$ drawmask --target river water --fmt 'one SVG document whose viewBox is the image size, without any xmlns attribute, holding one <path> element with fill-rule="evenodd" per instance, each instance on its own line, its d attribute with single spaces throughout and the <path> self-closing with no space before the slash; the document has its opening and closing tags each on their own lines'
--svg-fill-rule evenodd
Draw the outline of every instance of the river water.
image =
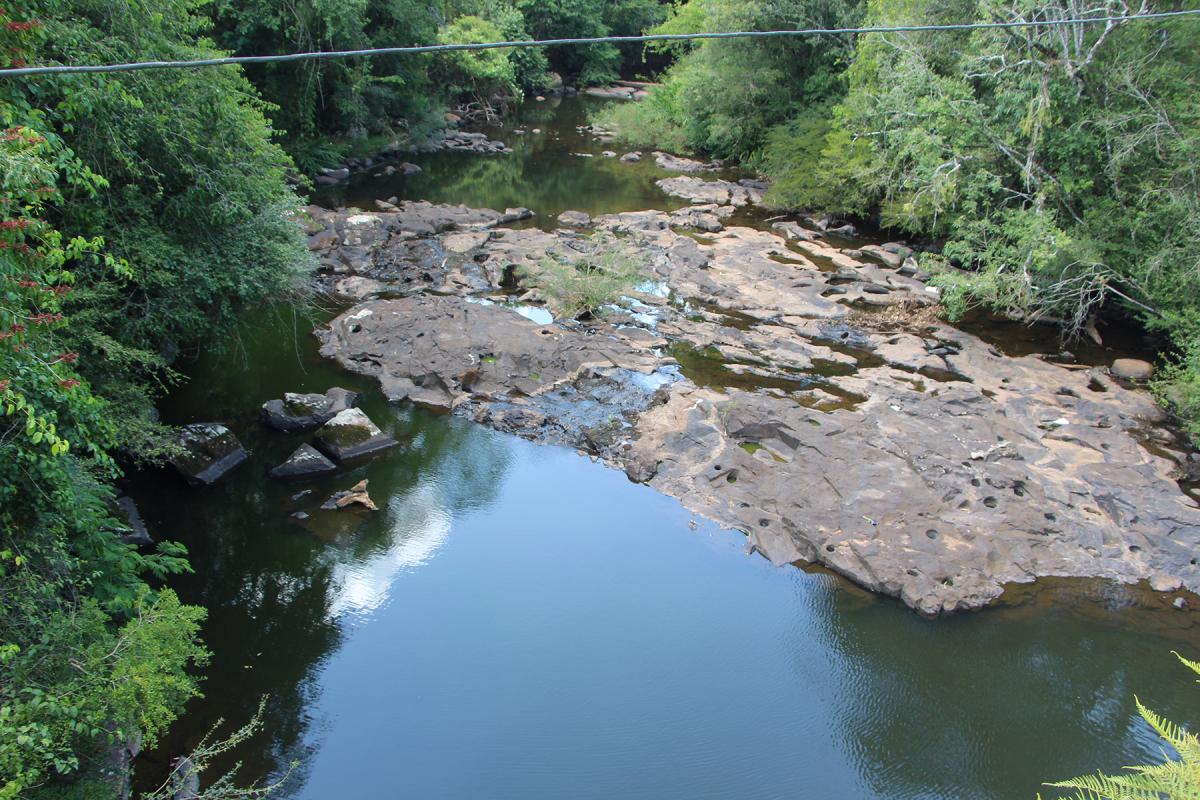
<svg viewBox="0 0 1200 800">
<path fill-rule="evenodd" d="M 387 405 L 372 385 L 319 358 L 310 330 L 327 312 L 274 307 L 247 316 L 238 343 L 189 364 L 190 382 L 162 404 L 167 422 L 226 421 L 252 452 L 250 461 L 213 488 L 190 489 L 170 473 L 137 474 L 130 488 L 154 534 L 186 543 L 196 572 L 174 581 L 183 597 L 211 609 L 204 636 L 214 655 L 200 700 L 138 767 L 144 782 L 160 772 L 166 757 L 190 746 L 220 717 L 238 724 L 268 695 L 264 730 L 234 753 L 247 780 L 280 775 L 289 761 L 300 761 L 279 798 L 688 798 L 1031 798 L 1043 780 L 1156 759 L 1160 743 L 1136 715 L 1133 694 L 1175 719 L 1194 720 L 1199 693 L 1169 651 L 1197 656 L 1200 636 L 1194 616 L 1134 590 L 1077 582 L 1014 592 L 1007 605 L 980 613 L 930 621 L 822 572 L 776 567 L 743 552 L 744 537 L 692 516 L 674 501 L 570 450 L 533 444 L 456 419 Z M 566 208 L 598 212 L 672 206 L 653 185 L 653 164 L 621 164 L 575 128 L 587 110 L 583 100 L 529 104 L 496 135 L 515 146 L 512 156 L 437 154 L 417 159 L 426 172 L 414 178 L 358 182 L 331 203 L 394 195 L 492 207 L 529 206 L 544 224 Z M 267 431 L 256 422 L 259 404 L 286 391 L 323 391 L 334 384 L 364 391 L 363 409 L 404 446 L 342 475 L 306 484 L 279 484 L 266 474 L 305 438 Z M 290 516 L 367 477 L 378 514 L 344 512 L 315 526 Z"/>
</svg>

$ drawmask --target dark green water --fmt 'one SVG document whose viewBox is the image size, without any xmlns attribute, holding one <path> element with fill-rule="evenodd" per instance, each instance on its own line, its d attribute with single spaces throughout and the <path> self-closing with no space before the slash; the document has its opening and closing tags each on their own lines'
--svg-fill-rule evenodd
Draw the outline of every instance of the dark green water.
<svg viewBox="0 0 1200 800">
<path fill-rule="evenodd" d="M 628 150 L 617 144 L 601 144 L 590 134 L 576 129 L 587 124 L 589 111 L 600 107 L 603 102 L 581 98 L 552 98 L 543 102 L 529 101 L 501 126 L 483 129 L 493 138 L 506 142 L 514 153 L 502 155 L 481 155 L 453 151 L 409 157 L 425 170 L 419 175 L 372 178 L 369 173 L 355 176 L 348 187 L 324 194 L 322 201 L 330 204 L 355 205 L 373 211 L 373 200 L 395 197 L 491 208 L 526 207 L 538 214 L 534 223 L 547 228 L 556 227 L 555 217 L 565 210 L 581 210 L 593 215 L 654 208 L 670 210 L 687 205 L 686 201 L 668 197 L 653 184 L 655 180 L 674 174 L 658 169 L 648 151 L 639 163 L 627 163 L 601 155 L 606 150 L 620 155 Z"/>
<path fill-rule="evenodd" d="M 1196 616 L 1157 604 L 1139 610 L 1130 591 L 1078 584 L 984 613 L 930 621 L 822 573 L 775 567 L 743 552 L 743 537 L 691 517 L 678 503 L 566 449 L 538 446 L 457 420 L 386 405 L 372 387 L 319 359 L 304 319 L 277 310 L 248 316 L 238 346 L 202 356 L 190 369 L 193 381 L 163 405 L 169 422 L 225 420 L 253 452 L 250 460 L 218 486 L 194 491 L 166 472 L 137 476 L 133 490 L 154 533 L 186 542 L 196 571 L 176 582 L 185 598 L 211 608 L 204 636 L 215 655 L 200 699 L 162 745 L 139 764 L 145 780 L 221 717 L 241 723 L 264 694 L 270 695 L 264 732 L 235 753 L 248 779 L 277 774 L 290 759 L 301 761 L 282 798 L 644 798 L 658 800 L 709 798 L 1031 798 L 1042 780 L 1157 758 L 1159 743 L 1135 713 L 1132 694 L 1178 720 L 1196 719 L 1198 691 L 1169 653 L 1200 654 Z M 255 419 L 260 402 L 288 391 L 319 391 L 336 384 L 367 391 L 362 407 L 405 446 L 338 477 L 302 485 L 272 483 L 265 474 L 304 438 L 265 431 Z M 478 186 L 463 178 L 463 203 L 595 210 L 664 206 L 641 166 L 630 177 L 609 171 L 617 162 L 584 159 L 551 190 L 537 182 L 549 154 L 534 149 L 510 183 Z M 304 525 L 290 517 L 366 476 L 380 513 L 317 513 Z M 568 105 L 563 114 L 571 134 L 580 108 Z M 613 189 L 601 198 L 587 193 L 601 183 Z"/>
</svg>

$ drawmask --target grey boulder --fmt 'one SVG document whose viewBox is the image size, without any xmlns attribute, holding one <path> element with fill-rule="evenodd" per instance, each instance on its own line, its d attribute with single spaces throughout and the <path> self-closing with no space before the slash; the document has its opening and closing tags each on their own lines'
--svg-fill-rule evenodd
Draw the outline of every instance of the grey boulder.
<svg viewBox="0 0 1200 800">
<path fill-rule="evenodd" d="M 184 426 L 179 433 L 179 443 L 183 451 L 171 459 L 172 466 L 192 485 L 211 485 L 247 459 L 247 453 L 235 435 L 226 426 L 216 423 L 198 423 Z"/>
<path fill-rule="evenodd" d="M 316 447 L 335 461 L 344 461 L 380 452 L 398 444 L 395 440 L 385 434 L 358 408 L 349 408 L 340 412 L 327 422 L 316 435 L 315 440 Z"/>
<path fill-rule="evenodd" d="M 309 393 L 285 393 L 284 398 L 267 401 L 262 407 L 262 418 L 265 424 L 275 429 L 287 432 L 294 432 L 314 429 L 326 423 L 340 412 L 353 406 L 357 401 L 357 393 L 338 387 L 333 387 L 323 394 Z"/>
<path fill-rule="evenodd" d="M 297 448 L 287 460 L 270 471 L 270 477 L 280 479 L 314 477 L 334 473 L 337 469 L 336 465 L 312 446 L 306 443 Z"/>
</svg>

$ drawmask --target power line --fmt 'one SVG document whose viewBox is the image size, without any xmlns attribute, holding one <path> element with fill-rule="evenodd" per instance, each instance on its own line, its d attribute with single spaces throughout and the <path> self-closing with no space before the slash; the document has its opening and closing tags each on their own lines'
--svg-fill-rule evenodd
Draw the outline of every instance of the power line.
<svg viewBox="0 0 1200 800">
<path fill-rule="evenodd" d="M 271 63 L 391 55 L 588 44 L 793 37 L 823 35 L 978 30 L 1004 28 L 1032 28 L 1103 23 L 1107 24 L 1178 17 L 1200 14 L 1200 9 L 1113 16 L 1004 22 L 985 22 L 931 25 L 883 26 L 848 28 L 816 28 L 793 30 L 749 31 L 572 38 L 410 46 L 258 56 L 236 56 L 191 60 L 138 62 L 104 65 L 58 65 L 1 69 L 0 78 L 58 74 L 102 73 L 217 66 L 239 64 Z"/>
</svg>

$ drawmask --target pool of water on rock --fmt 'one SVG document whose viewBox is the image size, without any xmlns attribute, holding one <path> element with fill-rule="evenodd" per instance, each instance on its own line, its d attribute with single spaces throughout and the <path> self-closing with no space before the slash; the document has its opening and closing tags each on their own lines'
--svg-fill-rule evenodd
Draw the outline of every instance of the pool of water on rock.
<svg viewBox="0 0 1200 800">
<path fill-rule="evenodd" d="M 309 316 L 288 308 L 249 314 L 236 345 L 190 364 L 191 381 L 162 405 L 167 422 L 224 420 L 251 450 L 251 459 L 214 488 L 190 489 L 170 474 L 135 475 L 130 486 L 154 535 L 184 541 L 197 571 L 177 581 L 182 596 L 211 608 L 205 638 L 215 655 L 200 700 L 140 767 L 145 781 L 220 718 L 240 723 L 263 695 L 269 696 L 264 731 L 235 752 L 248 779 L 278 774 L 292 758 L 301 763 L 280 797 L 597 798 L 795 798 L 1031 798 L 1042 780 L 1157 758 L 1159 742 L 1136 717 L 1132 694 L 1175 719 L 1195 718 L 1196 691 L 1168 651 L 1196 656 L 1200 638 L 1194 615 L 1134 589 L 1082 582 L 1045 582 L 984 613 L 930 620 L 819 571 L 779 568 L 743 553 L 744 537 L 691 516 L 676 502 L 564 448 L 539 446 L 456 419 L 388 405 L 368 381 L 345 373 L 317 355 Z M 531 206 L 543 221 L 570 207 L 595 212 L 671 206 L 652 184 L 654 165 L 568 155 L 602 149 L 574 128 L 584 120 L 585 103 L 570 101 L 529 105 L 500 135 L 517 153 L 489 158 L 448 152 L 425 157 L 420 182 L 352 185 L 349 201 L 397 194 L 490 207 Z M 362 408 L 403 447 L 334 477 L 297 485 L 269 481 L 267 475 L 304 437 L 269 432 L 256 421 L 259 404 L 286 391 L 322 391 L 334 384 L 363 391 Z M 314 512 L 329 494 L 365 477 L 381 512 Z M 538 124 L 542 139 L 506 135 Z"/>
</svg>

